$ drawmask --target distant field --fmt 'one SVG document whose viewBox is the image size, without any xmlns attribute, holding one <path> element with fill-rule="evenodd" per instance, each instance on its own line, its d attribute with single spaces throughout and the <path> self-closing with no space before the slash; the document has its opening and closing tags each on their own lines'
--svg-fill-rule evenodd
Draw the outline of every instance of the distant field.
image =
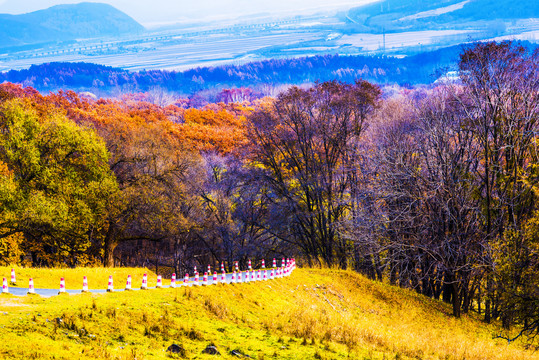
<svg viewBox="0 0 539 360">
<path fill-rule="evenodd" d="M 456 320 L 451 315 L 451 308 L 442 302 L 429 299 L 410 291 L 370 281 L 352 271 L 298 269 L 288 278 L 256 283 L 189 288 L 151 290 L 144 292 L 69 295 L 44 298 L 37 296 L 16 297 L 11 295 L 0 295 L 0 358 L 13 359 L 96 359 L 163 359 L 176 358 L 199 359 L 234 359 L 243 354 L 255 359 L 374 359 L 523 360 L 539 359 L 539 353 L 525 349 L 521 342 L 508 343 L 492 337 L 502 331 L 497 324 L 486 325 L 473 313 Z M 221 356 L 201 354 L 210 345 L 215 345 Z M 61 270 L 69 278 L 77 278 L 84 270 Z M 166 353 L 167 347 L 177 343 L 182 349 L 179 354 Z"/>
<path fill-rule="evenodd" d="M 190 38 L 186 40 L 177 39 L 164 42 L 147 43 L 141 44 L 139 48 L 134 45 L 128 47 L 99 50 L 85 50 L 77 53 L 55 54 L 17 59 L 10 59 L 6 61 L 0 61 L 0 71 L 11 69 L 25 69 L 36 63 L 59 62 L 88 62 L 133 70 L 154 69 L 183 70 L 199 66 L 211 66 L 218 65 L 224 62 L 238 62 L 257 59 L 249 53 L 262 48 L 272 46 L 316 39 L 320 37 L 320 33 L 302 32 L 288 32 L 264 33 L 246 36 L 238 35 L 224 35 L 224 34 Z"/>
<path fill-rule="evenodd" d="M 378 51 L 385 46 L 385 50 L 392 50 L 399 49 L 405 51 L 406 48 L 413 47 L 444 43 L 448 43 L 450 38 L 455 38 L 460 37 L 463 43 L 467 37 L 474 35 L 477 31 L 465 30 L 435 30 L 433 31 L 422 31 L 395 33 L 389 33 L 384 36 L 383 34 L 361 34 L 345 35 L 336 42 L 340 45 L 349 44 L 367 51 Z"/>
<path fill-rule="evenodd" d="M 256 24 L 202 30 L 198 31 L 191 29 L 187 32 L 182 30 L 149 33 L 139 36 L 112 39 L 108 38 L 85 40 L 65 45 L 51 45 L 28 50 L 0 54 L 0 71 L 27 69 L 32 65 L 53 62 L 86 62 L 116 67 L 134 71 L 159 69 L 180 71 L 193 68 L 233 64 L 237 65 L 252 61 L 284 57 L 295 57 L 332 54 L 349 54 L 370 55 L 374 54 L 407 55 L 454 45 L 473 40 L 484 40 L 488 38 L 485 32 L 485 24 L 462 24 L 457 31 L 451 27 L 435 30 L 406 30 L 379 32 L 369 32 L 367 28 L 349 29 L 349 25 L 333 16 L 303 19 L 280 23 Z M 535 41 L 539 38 L 539 22 L 535 19 L 516 20 L 507 26 L 503 39 L 521 39 Z"/>
<path fill-rule="evenodd" d="M 320 54 L 334 54 L 339 53 L 366 54 L 384 51 L 384 36 L 380 34 L 360 34 L 346 35 L 336 39 L 328 29 L 316 28 L 308 30 L 303 28 L 282 30 L 277 29 L 245 34 L 217 34 L 184 38 L 175 38 L 111 48 L 97 49 L 91 45 L 90 49 L 67 53 L 49 53 L 42 55 L 43 51 L 36 51 L 35 55 L 27 54 L 21 58 L 10 56 L 0 60 L 0 71 L 25 69 L 34 64 L 53 62 L 86 62 L 111 66 L 134 71 L 158 69 L 179 71 L 199 67 L 217 66 L 225 64 L 240 64 L 274 57 L 295 56 L 310 56 Z M 426 31 L 385 34 L 385 50 L 390 51 L 400 51 L 405 53 L 407 48 L 423 46 L 426 50 L 428 45 L 439 44 L 450 44 L 465 41 L 474 31 Z M 455 36 L 461 40 L 455 41 Z"/>
</svg>

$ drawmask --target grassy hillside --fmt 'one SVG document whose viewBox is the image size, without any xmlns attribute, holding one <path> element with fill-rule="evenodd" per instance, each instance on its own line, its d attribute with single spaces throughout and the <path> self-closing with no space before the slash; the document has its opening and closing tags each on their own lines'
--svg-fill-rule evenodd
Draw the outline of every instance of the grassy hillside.
<svg viewBox="0 0 539 360">
<path fill-rule="evenodd" d="M 445 304 L 425 298 L 412 292 L 373 282 L 353 272 L 330 270 L 297 269 L 289 278 L 257 283 L 190 288 L 137 291 L 127 293 L 66 295 L 44 299 L 37 296 L 19 298 L 9 295 L 0 295 L 0 358 L 55 358 L 156 359 L 179 358 L 201 359 L 220 358 L 237 358 L 231 351 L 258 359 L 538 359 L 539 354 L 528 351 L 520 344 L 492 339 L 499 330 L 496 325 L 486 325 L 471 316 L 457 319 L 450 316 L 451 310 Z M 214 344 L 222 356 L 201 354 L 209 344 Z M 183 346 L 180 354 L 167 353 L 166 349 L 174 343 Z M 103 276 L 107 276 L 109 270 L 103 269 Z"/>
</svg>

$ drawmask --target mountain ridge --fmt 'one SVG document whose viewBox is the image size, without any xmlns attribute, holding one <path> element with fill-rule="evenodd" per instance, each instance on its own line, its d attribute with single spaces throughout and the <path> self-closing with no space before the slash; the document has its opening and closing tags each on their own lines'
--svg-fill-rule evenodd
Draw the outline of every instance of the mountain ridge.
<svg viewBox="0 0 539 360">
<path fill-rule="evenodd" d="M 21 46 L 29 44 L 52 43 L 74 40 L 80 38 L 94 38 L 139 33 L 144 31 L 144 27 L 124 13 L 108 4 L 83 2 L 83 3 L 64 5 L 57 5 L 46 9 L 19 15 L 0 14 L 0 47 Z"/>
<path fill-rule="evenodd" d="M 423 29 L 433 30 L 438 29 L 452 29 L 488 27 L 494 23 L 500 23 L 533 18 L 539 18 L 539 2 L 532 0 L 513 1 L 509 0 L 431 0 L 416 0 L 412 1 L 406 0 L 384 0 L 350 9 L 345 15 L 348 21 L 357 25 L 364 30 L 375 32 L 399 31 Z"/>
</svg>

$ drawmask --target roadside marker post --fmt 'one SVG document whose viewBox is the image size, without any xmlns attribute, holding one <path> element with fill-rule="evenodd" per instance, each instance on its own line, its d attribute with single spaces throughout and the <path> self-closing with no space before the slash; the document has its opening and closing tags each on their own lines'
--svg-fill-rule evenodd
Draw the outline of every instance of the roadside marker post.
<svg viewBox="0 0 539 360">
<path fill-rule="evenodd" d="M 82 292 L 88 292 L 88 283 L 87 278 L 85 275 L 83 278 L 83 285 Z"/>
<path fill-rule="evenodd" d="M 60 280 L 60 286 L 59 293 L 57 294 L 61 294 L 66 292 L 65 289 L 65 281 L 63 277 Z"/>
<path fill-rule="evenodd" d="M 11 285 L 16 285 L 16 281 L 15 270 L 13 269 L 11 269 Z"/>
<path fill-rule="evenodd" d="M 176 275 L 177 274 L 173 273 L 171 279 L 171 283 L 170 287 L 173 288 L 177 287 L 176 286 Z"/>
<path fill-rule="evenodd" d="M 107 292 L 113 292 L 113 276 L 111 275 L 109 275 L 108 285 L 107 290 Z"/>
<path fill-rule="evenodd" d="M 208 273 L 206 272 L 205 271 L 202 284 L 203 286 L 207 286 L 208 284 Z"/>
<path fill-rule="evenodd" d="M 35 294 L 35 291 L 33 278 L 30 278 L 29 281 L 29 287 L 28 294 Z"/>
<path fill-rule="evenodd" d="M 2 293 L 9 294 L 9 290 L 7 280 L 6 278 L 3 278 L 3 284 Z"/>
<path fill-rule="evenodd" d="M 190 274 L 186 273 L 184 279 L 184 286 L 187 286 L 189 282 L 189 275 Z"/>
<path fill-rule="evenodd" d="M 126 286 L 125 290 L 130 291 L 128 290 L 132 290 L 131 285 L 131 275 L 128 275 L 127 279 Z"/>
<path fill-rule="evenodd" d="M 157 281 L 156 288 L 162 288 L 162 276 L 160 275 L 157 276 Z"/>
<path fill-rule="evenodd" d="M 146 272 L 143 276 L 141 287 L 141 290 L 147 290 L 147 276 Z"/>
</svg>

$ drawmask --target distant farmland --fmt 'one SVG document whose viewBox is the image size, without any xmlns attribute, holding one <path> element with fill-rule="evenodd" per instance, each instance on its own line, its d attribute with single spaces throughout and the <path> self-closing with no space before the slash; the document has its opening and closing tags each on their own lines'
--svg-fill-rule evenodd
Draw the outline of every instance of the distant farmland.
<svg viewBox="0 0 539 360">
<path fill-rule="evenodd" d="M 383 54 L 401 56 L 452 45 L 480 38 L 481 34 L 475 30 L 418 31 L 388 34 L 346 33 L 338 30 L 344 25 L 334 18 L 310 18 L 303 21 L 298 20 L 191 31 L 180 30 L 146 34 L 138 36 L 115 39 L 97 39 L 65 44 L 58 44 L 7 53 L 0 56 L 0 71 L 27 69 L 33 64 L 56 62 L 86 62 L 116 67 L 135 71 L 142 70 L 184 70 L 192 68 L 233 64 L 237 65 L 252 61 L 276 58 L 334 54 L 364 55 Z"/>
</svg>

